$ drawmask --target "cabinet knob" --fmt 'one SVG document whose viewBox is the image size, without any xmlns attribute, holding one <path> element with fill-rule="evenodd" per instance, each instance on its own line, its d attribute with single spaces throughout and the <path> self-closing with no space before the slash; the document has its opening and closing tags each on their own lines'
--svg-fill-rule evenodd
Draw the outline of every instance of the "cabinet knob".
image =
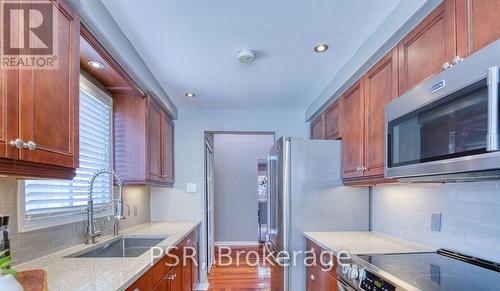
<svg viewBox="0 0 500 291">
<path fill-rule="evenodd" d="M 453 61 L 452 61 L 454 65 L 460 63 L 458 62 L 462 62 L 464 60 L 463 58 L 459 56 L 455 56 L 453 59 Z"/>
<path fill-rule="evenodd" d="M 27 141 L 29 142 L 23 144 L 24 149 L 25 148 L 27 148 L 32 151 L 34 151 L 35 150 L 37 146 L 35 142 L 31 141 Z"/>
<path fill-rule="evenodd" d="M 360 165 L 359 164 L 356 168 L 357 171 L 360 172 L 366 170 L 366 168 L 364 166 Z"/>
<path fill-rule="evenodd" d="M 444 63 L 442 67 L 444 71 L 445 70 L 446 70 L 450 68 L 451 67 L 453 66 L 449 63 L 447 62 L 445 63 Z"/>
<path fill-rule="evenodd" d="M 310 276 L 310 280 L 313 281 L 315 280 L 315 278 L 314 274 L 311 274 Z"/>
<path fill-rule="evenodd" d="M 21 139 L 17 138 L 18 139 L 13 140 L 12 139 L 9 143 L 10 146 L 15 147 L 19 149 L 22 149 L 23 148 L 25 144 Z"/>
<path fill-rule="evenodd" d="M 174 275 L 170 275 L 168 278 L 168 280 L 175 280 L 176 278 L 176 274 L 172 274 Z"/>
<path fill-rule="evenodd" d="M 135 288 L 134 291 L 140 291 L 140 289 L 139 288 Z"/>
</svg>

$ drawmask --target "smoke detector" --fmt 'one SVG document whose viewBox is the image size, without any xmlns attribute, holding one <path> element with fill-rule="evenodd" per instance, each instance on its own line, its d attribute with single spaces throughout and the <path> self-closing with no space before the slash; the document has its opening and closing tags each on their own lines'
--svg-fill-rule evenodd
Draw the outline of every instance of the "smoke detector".
<svg viewBox="0 0 500 291">
<path fill-rule="evenodd" d="M 243 49 L 238 52 L 238 60 L 242 63 L 250 63 L 255 59 L 255 55 L 253 51 L 249 49 Z"/>
</svg>

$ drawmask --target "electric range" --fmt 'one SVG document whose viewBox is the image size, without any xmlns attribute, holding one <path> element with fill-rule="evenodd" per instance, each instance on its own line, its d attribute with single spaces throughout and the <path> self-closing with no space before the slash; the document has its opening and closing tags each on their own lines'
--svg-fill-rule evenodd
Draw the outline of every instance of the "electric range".
<svg viewBox="0 0 500 291">
<path fill-rule="evenodd" d="M 364 290 L 371 291 L 401 291 L 405 290 L 446 291 L 495 291 L 500 290 L 500 265 L 496 263 L 465 255 L 447 250 L 441 249 L 436 252 L 424 253 L 365 255 L 354 256 L 338 265 L 337 270 L 340 291 Z"/>
</svg>

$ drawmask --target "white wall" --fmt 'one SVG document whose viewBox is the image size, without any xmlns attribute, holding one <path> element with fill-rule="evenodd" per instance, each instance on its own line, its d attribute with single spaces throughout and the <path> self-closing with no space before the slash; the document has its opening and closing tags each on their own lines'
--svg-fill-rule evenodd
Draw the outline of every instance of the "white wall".
<svg viewBox="0 0 500 291">
<path fill-rule="evenodd" d="M 229 242 L 234 243 L 257 243 L 258 237 L 258 209 L 257 190 L 258 160 L 266 158 L 270 148 L 274 143 L 274 135 L 214 134 L 214 158 L 215 182 L 214 208 L 215 226 L 215 243 Z"/>
<path fill-rule="evenodd" d="M 372 197 L 372 230 L 378 231 L 403 238 L 411 241 L 423 243 L 438 248 L 448 248 L 489 260 L 500 262 L 500 182 L 481 182 L 479 183 L 472 183 L 437 185 L 393 185 L 377 186 L 373 188 Z M 434 232 L 430 230 L 431 212 L 442 212 L 442 227 L 441 232 Z"/>
<path fill-rule="evenodd" d="M 204 131 L 242 131 L 275 132 L 275 136 L 279 137 L 284 135 L 291 136 L 308 137 L 309 124 L 304 121 L 304 111 L 265 111 L 221 110 L 182 110 L 178 112 L 178 118 L 175 122 L 175 184 L 173 188 L 161 188 L 151 187 L 151 221 L 174 219 L 193 219 L 202 220 L 204 203 Z M 186 193 L 186 182 L 197 184 L 197 193 Z M 200 229 L 200 246 L 204 246 L 206 237 L 204 224 Z M 205 266 L 201 266 L 200 281 L 205 283 L 206 279 Z M 205 257 L 205 249 L 201 247 L 200 252 L 201 259 Z"/>
<path fill-rule="evenodd" d="M 303 122 L 304 111 L 260 111 L 216 110 L 188 110 L 179 112 L 179 119 L 175 121 L 175 184 L 173 189 L 151 187 L 151 220 L 178 219 L 202 219 L 202 194 L 204 190 L 204 131 L 245 131 L 276 132 L 276 138 L 285 135 L 307 137 L 309 132 L 308 123 Z M 197 193 L 185 193 L 187 182 L 197 183 Z"/>
</svg>

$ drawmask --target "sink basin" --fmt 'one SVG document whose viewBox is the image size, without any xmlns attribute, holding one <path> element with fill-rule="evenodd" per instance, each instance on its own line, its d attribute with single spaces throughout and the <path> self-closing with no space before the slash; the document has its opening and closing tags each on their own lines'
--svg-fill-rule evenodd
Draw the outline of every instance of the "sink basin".
<svg viewBox="0 0 500 291">
<path fill-rule="evenodd" d="M 167 236 L 121 236 L 123 237 L 118 237 L 109 241 L 101 243 L 89 249 L 83 250 L 66 257 L 75 258 L 97 258 L 120 257 L 137 257 L 141 255 L 167 238 Z"/>
</svg>

